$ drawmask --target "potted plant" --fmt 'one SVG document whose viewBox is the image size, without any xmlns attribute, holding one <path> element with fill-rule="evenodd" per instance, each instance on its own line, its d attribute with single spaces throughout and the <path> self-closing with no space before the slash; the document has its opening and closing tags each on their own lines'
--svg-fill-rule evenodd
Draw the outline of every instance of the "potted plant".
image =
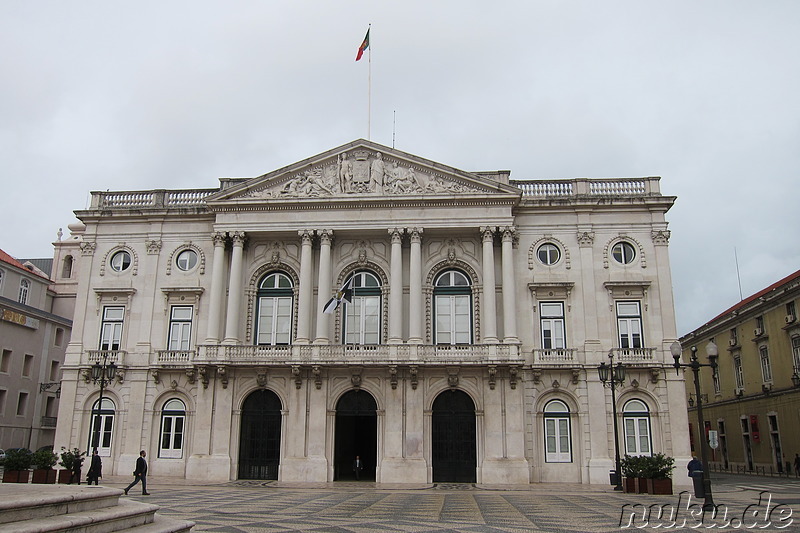
<svg viewBox="0 0 800 533">
<path fill-rule="evenodd" d="M 674 458 L 666 456 L 662 453 L 658 453 L 645 458 L 643 469 L 644 474 L 647 478 L 647 492 L 650 494 L 665 495 L 669 495 L 673 494 L 671 476 L 674 469 Z"/>
<path fill-rule="evenodd" d="M 58 460 L 58 457 L 50 449 L 41 449 L 31 455 L 31 461 L 34 468 L 33 473 L 32 482 L 41 484 L 48 483 L 56 483 L 56 472 L 53 468 Z"/>
<path fill-rule="evenodd" d="M 646 491 L 646 481 L 644 481 L 643 464 L 644 457 L 640 456 L 634 456 L 626 455 L 620 460 L 622 472 L 624 477 L 624 491 L 628 493 L 641 493 Z"/>
<path fill-rule="evenodd" d="M 3 478 L 3 483 L 28 483 L 30 475 L 29 471 L 31 464 L 31 454 L 30 450 L 21 448 L 7 450 L 4 467 Z"/>
<path fill-rule="evenodd" d="M 58 471 L 58 484 L 69 484 L 71 479 L 73 470 L 75 466 L 75 462 L 78 461 L 82 464 L 85 453 L 76 448 L 69 450 L 62 446 L 60 456 L 61 460 L 58 464 L 65 469 Z"/>
</svg>

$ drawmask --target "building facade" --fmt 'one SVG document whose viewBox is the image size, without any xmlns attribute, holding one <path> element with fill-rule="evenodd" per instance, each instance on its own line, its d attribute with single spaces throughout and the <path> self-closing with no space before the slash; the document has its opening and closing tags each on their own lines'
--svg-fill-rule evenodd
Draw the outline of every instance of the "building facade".
<svg viewBox="0 0 800 533">
<path fill-rule="evenodd" d="M 693 345 L 701 357 L 708 342 L 712 341 L 718 346 L 719 356 L 717 373 L 708 372 L 701 376 L 701 391 L 705 428 L 699 431 L 696 419 L 696 400 L 693 385 L 687 387 L 692 447 L 699 452 L 699 439 L 712 430 L 717 432 L 717 448 L 711 450 L 710 459 L 715 469 L 737 471 L 786 472 L 786 462 L 793 463 L 800 449 L 800 323 L 796 312 L 800 295 L 800 270 L 731 307 L 704 325 L 681 338 L 685 362 Z"/>
<path fill-rule="evenodd" d="M 72 326 L 72 321 L 59 313 L 54 303 L 54 293 L 48 289 L 51 283 L 47 274 L 28 261 L 23 263 L 0 250 L 0 449 L 18 447 L 36 449 L 54 442 L 58 407 L 59 381 Z"/>
<path fill-rule="evenodd" d="M 665 452 L 684 465 L 690 456 L 683 377 L 669 373 L 670 345 L 676 338 L 665 214 L 676 199 L 659 193 L 659 178 L 589 180 L 511 181 L 509 171 L 467 172 L 361 139 L 256 178 L 223 178 L 218 189 L 94 192 L 90 209 L 75 212 L 80 220 L 62 251 L 76 257 L 75 331 L 68 349 L 57 445 L 88 447 L 92 438 L 111 472 L 126 474 L 141 448 L 149 451 L 153 474 L 206 480 L 261 479 L 312 482 L 352 479 L 355 455 L 365 464 L 361 477 L 383 483 L 457 481 L 493 484 L 550 481 L 608 483 L 615 453 L 610 390 L 599 381 L 597 368 L 611 353 L 628 365 L 630 378 L 618 391 L 620 442 L 628 453 Z M 101 399 L 89 368 L 98 361 L 115 362 L 114 378 Z M 328 313 L 330 298 L 353 289 L 351 295 Z"/>
</svg>

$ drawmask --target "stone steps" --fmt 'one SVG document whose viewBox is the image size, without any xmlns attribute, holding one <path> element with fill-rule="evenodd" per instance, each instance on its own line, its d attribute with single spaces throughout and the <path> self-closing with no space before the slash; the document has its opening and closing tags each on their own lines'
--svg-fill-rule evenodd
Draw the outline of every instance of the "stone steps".
<svg viewBox="0 0 800 533">
<path fill-rule="evenodd" d="M 155 515 L 159 506 L 127 499 L 120 499 L 122 491 L 113 488 L 46 485 L 2 484 L 0 488 L 0 533 L 36 533 L 59 532 L 102 533 L 122 532 L 131 533 L 166 533 L 189 532 L 194 523 Z"/>
</svg>

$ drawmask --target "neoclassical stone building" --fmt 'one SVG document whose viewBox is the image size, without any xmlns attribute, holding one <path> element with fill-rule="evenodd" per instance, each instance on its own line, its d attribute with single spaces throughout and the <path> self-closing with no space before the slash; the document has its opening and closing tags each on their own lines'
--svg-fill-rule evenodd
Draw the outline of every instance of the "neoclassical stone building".
<svg viewBox="0 0 800 533">
<path fill-rule="evenodd" d="M 554 481 L 608 484 L 615 454 L 611 392 L 599 381 L 597 367 L 611 352 L 628 366 L 628 379 L 617 392 L 622 453 L 668 453 L 682 466 L 690 459 L 684 379 L 672 373 L 669 347 L 676 337 L 665 215 L 676 198 L 660 195 L 659 178 L 513 181 L 508 171 L 466 172 L 361 139 L 256 178 L 223 178 L 216 189 L 94 192 L 90 209 L 80 211 L 60 254 L 76 258 L 75 324 L 65 363 L 56 445 L 85 448 L 96 442 L 109 472 L 127 474 L 140 449 L 148 450 L 152 474 L 200 480 L 259 479 L 313 482 L 352 479 L 355 455 L 365 464 L 361 477 L 383 483 L 456 481 L 494 484 Z M 103 361 L 117 365 L 113 381 L 104 389 L 102 406 L 90 366 Z M 352 282 L 354 296 L 328 315 L 322 309 L 338 289 Z"/>
</svg>

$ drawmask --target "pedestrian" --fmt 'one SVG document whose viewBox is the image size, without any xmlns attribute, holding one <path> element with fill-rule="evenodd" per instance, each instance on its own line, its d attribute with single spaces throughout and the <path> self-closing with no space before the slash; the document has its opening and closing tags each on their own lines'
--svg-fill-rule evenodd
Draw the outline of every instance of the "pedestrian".
<svg viewBox="0 0 800 533">
<path fill-rule="evenodd" d="M 785 471 L 788 478 L 791 474 L 792 464 L 790 461 L 786 460 L 785 463 Z"/>
<path fill-rule="evenodd" d="M 796 454 L 794 461 L 795 473 L 796 477 L 800 477 L 800 454 Z"/>
<path fill-rule="evenodd" d="M 698 476 L 702 476 L 703 465 L 696 456 L 693 456 L 691 461 L 687 465 L 688 472 L 688 476 L 693 478 Z"/>
<path fill-rule="evenodd" d="M 81 470 L 83 460 L 82 453 L 75 457 L 72 467 L 70 480 L 68 484 L 72 484 L 73 480 L 80 486 Z"/>
<path fill-rule="evenodd" d="M 94 448 L 92 454 L 89 470 L 88 469 L 86 481 L 88 485 L 92 485 L 93 480 L 95 485 L 99 485 L 98 481 L 102 476 L 102 461 L 98 453 L 97 448 Z"/>
<path fill-rule="evenodd" d="M 142 482 L 142 495 L 149 495 L 146 488 L 147 463 L 145 459 L 146 455 L 146 451 L 141 449 L 139 459 L 137 457 L 135 469 L 133 473 L 134 477 L 134 481 L 127 487 L 123 490 L 126 496 L 130 489 L 140 481 Z"/>
<path fill-rule="evenodd" d="M 360 473 L 363 469 L 363 463 L 360 459 L 360 456 L 357 455 L 353 463 L 353 470 L 355 474 L 356 481 L 360 480 Z"/>
</svg>

